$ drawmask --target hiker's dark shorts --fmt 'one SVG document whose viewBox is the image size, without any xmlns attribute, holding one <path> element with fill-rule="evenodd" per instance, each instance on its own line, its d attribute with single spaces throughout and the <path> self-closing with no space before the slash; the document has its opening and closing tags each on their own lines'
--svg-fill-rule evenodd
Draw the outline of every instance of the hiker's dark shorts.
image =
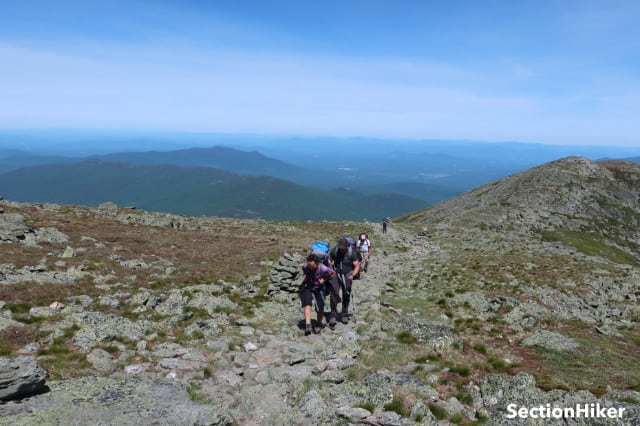
<svg viewBox="0 0 640 426">
<path fill-rule="evenodd" d="M 302 307 L 312 305 L 312 301 L 316 300 L 315 301 L 315 312 L 324 312 L 325 300 L 324 286 L 312 292 L 307 286 L 301 286 L 299 293 Z"/>
</svg>

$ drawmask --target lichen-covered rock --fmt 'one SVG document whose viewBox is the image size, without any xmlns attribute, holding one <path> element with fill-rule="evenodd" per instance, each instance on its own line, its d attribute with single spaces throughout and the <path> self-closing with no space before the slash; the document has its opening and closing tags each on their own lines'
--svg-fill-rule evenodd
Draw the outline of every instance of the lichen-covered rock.
<svg viewBox="0 0 640 426">
<path fill-rule="evenodd" d="M 67 269 L 67 271 L 48 271 L 45 265 L 40 265 L 33 267 L 16 268 L 14 264 L 0 264 L 0 284 L 14 284 L 32 281 L 41 284 L 61 284 L 73 282 L 84 277 L 91 275 L 89 272 L 73 267 Z"/>
<path fill-rule="evenodd" d="M 460 345 L 461 341 L 457 335 L 453 332 L 453 327 L 445 323 L 425 320 L 409 316 L 400 316 L 397 322 L 389 324 L 391 328 L 399 332 L 405 331 L 411 333 L 418 341 L 433 349 L 448 349 L 456 344 Z"/>
<path fill-rule="evenodd" d="M 602 424 L 635 425 L 640 417 L 640 406 L 624 402 L 617 401 L 604 397 L 599 399 L 587 391 L 571 392 L 560 390 L 545 392 L 536 387 L 535 379 L 529 373 L 521 373 L 512 377 L 506 377 L 495 375 L 490 375 L 483 378 L 479 384 L 480 398 L 474 404 L 479 403 L 486 411 L 490 418 L 490 425 L 507 426 L 514 424 L 514 419 L 506 417 L 511 413 L 508 409 L 509 404 L 515 404 L 516 410 L 522 407 L 528 408 L 544 406 L 549 403 L 551 407 L 574 408 L 579 404 L 582 408 L 586 404 L 598 404 L 602 407 L 611 408 L 624 408 L 624 417 L 603 423 L 605 419 L 599 418 L 574 418 L 570 424 L 575 425 L 598 425 Z M 528 425 L 559 424 L 566 424 L 563 419 L 543 419 L 530 417 L 526 419 L 519 419 L 517 424 Z"/>
<path fill-rule="evenodd" d="M 144 334 L 145 330 L 153 327 L 153 324 L 148 321 L 142 321 L 134 322 L 126 318 L 113 314 L 105 314 L 97 312 L 82 312 L 72 314 L 70 320 L 80 329 L 76 331 L 72 339 L 74 344 L 79 347 L 84 352 L 88 352 L 99 343 L 111 341 L 118 337 L 123 337 L 130 340 L 139 340 Z"/>
<path fill-rule="evenodd" d="M 163 227 L 179 229 L 183 228 L 187 222 L 185 218 L 177 215 L 157 213 L 127 213 L 115 214 L 118 210 L 110 209 L 109 211 L 105 212 L 107 216 L 115 217 L 116 220 L 126 224 L 159 227 Z"/>
<path fill-rule="evenodd" d="M 49 425 L 74 424 L 81 425 L 96 424 L 107 425 L 144 424 L 198 425 L 232 425 L 232 418 L 225 412 L 213 405 L 199 405 L 190 400 L 186 386 L 177 382 L 158 379 L 145 379 L 134 377 L 118 380 L 102 377 L 88 377 L 49 383 L 50 392 L 33 397 L 18 404 L 10 403 L 0 406 L 0 425 Z"/>
<path fill-rule="evenodd" d="M 578 349 L 580 345 L 572 339 L 557 333 L 544 330 L 540 330 L 528 336 L 522 341 L 522 345 L 526 347 L 535 347 L 535 346 L 550 350 L 561 352 L 570 351 Z"/>
<path fill-rule="evenodd" d="M 29 234 L 33 234 L 34 231 L 25 224 L 25 218 L 21 214 L 15 213 L 2 213 L 0 216 L 0 241 L 20 242 L 25 240 Z"/>
<path fill-rule="evenodd" d="M 346 382 L 334 385 L 327 391 L 332 399 L 349 406 L 356 406 L 364 403 L 369 404 L 381 410 L 386 404 L 392 402 L 394 395 L 394 389 L 400 389 L 425 399 L 438 398 L 438 394 L 436 390 L 430 386 L 423 383 L 413 376 L 405 373 L 393 373 L 383 371 L 370 375 L 360 382 Z"/>
<path fill-rule="evenodd" d="M 0 316 L 0 331 L 2 331 L 8 328 L 13 327 L 21 327 L 25 325 L 21 323 L 10 318 L 7 318 L 3 316 Z"/>
<path fill-rule="evenodd" d="M 351 421 L 358 421 L 368 417 L 371 415 L 371 412 L 363 408 L 355 407 L 340 407 L 335 411 L 339 416 L 347 419 Z"/>
<path fill-rule="evenodd" d="M 35 231 L 36 235 L 36 242 L 40 243 L 47 242 L 45 243 L 60 244 L 66 243 L 69 241 L 69 237 L 65 234 L 54 228 L 40 228 Z"/>
<path fill-rule="evenodd" d="M 304 395 L 301 399 L 299 404 L 298 404 L 300 411 L 306 415 L 311 419 L 315 419 L 320 418 L 327 412 L 328 406 L 322 398 L 320 394 L 315 390 L 311 390 Z"/>
<path fill-rule="evenodd" d="M 167 342 L 169 343 L 162 343 L 155 345 L 152 354 L 154 357 L 161 358 L 172 358 L 182 356 L 190 351 L 179 344 Z"/>
<path fill-rule="evenodd" d="M 181 290 L 175 289 L 170 291 L 168 296 L 162 298 L 162 302 L 156 305 L 154 309 L 159 315 L 166 316 L 177 317 L 176 320 L 188 319 L 188 315 L 184 311 L 184 309 L 187 305 L 188 297 L 184 296 Z"/>
<path fill-rule="evenodd" d="M 6 358 L 0 358 L 0 400 L 6 400 L 15 399 L 35 394 L 44 388 L 46 377 L 46 372 L 38 365 L 33 357 L 19 357 L 14 359 Z M 1 408 L 0 410 L 0 418 L 1 416 Z"/>
<path fill-rule="evenodd" d="M 381 426 L 401 426 L 402 422 L 401 417 L 398 413 L 389 411 L 383 411 L 375 413 L 368 417 L 363 420 L 364 423 L 372 425 Z"/>
<path fill-rule="evenodd" d="M 93 368 L 99 371 L 108 373 L 112 372 L 116 370 L 116 363 L 111 354 L 102 349 L 96 348 L 91 351 L 87 356 L 87 361 L 91 364 Z"/>
</svg>

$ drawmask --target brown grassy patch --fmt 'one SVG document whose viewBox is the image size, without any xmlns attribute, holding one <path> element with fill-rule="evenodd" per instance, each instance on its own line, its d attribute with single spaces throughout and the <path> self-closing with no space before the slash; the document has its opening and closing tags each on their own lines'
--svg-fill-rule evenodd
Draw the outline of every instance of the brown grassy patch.
<svg viewBox="0 0 640 426">
<path fill-rule="evenodd" d="M 0 331 L 0 349 L 4 354 L 5 356 L 13 354 L 22 347 L 37 340 L 38 336 L 38 327 L 35 325 L 27 325 L 20 327 L 10 327 L 4 330 Z"/>
<path fill-rule="evenodd" d="M 0 257 L 4 263 L 13 263 L 17 268 L 38 264 L 46 256 L 49 270 L 64 272 L 71 266 L 88 270 L 94 275 L 111 275 L 115 277 L 106 283 L 124 282 L 133 286 L 161 290 L 195 284 L 216 282 L 221 279 L 236 282 L 254 275 L 266 276 L 269 268 L 260 262 L 277 260 L 285 251 L 306 254 L 311 243 L 317 239 L 335 240 L 344 233 L 356 234 L 362 231 L 373 231 L 362 224 L 343 222 L 270 222 L 213 218 L 178 229 L 163 227 L 129 225 L 101 216 L 97 211 L 81 207 L 65 206 L 58 209 L 45 210 L 35 206 L 15 208 L 6 206 L 5 210 L 23 214 L 31 228 L 52 227 L 70 236 L 70 242 L 59 245 L 44 245 L 40 249 L 14 244 L 0 244 Z M 48 305 L 55 300 L 63 300 L 72 295 L 86 294 L 93 297 L 106 293 L 96 288 L 91 278 L 80 282 L 62 285 L 40 285 L 32 282 L 0 287 L 0 299 L 13 303 L 28 303 L 32 306 Z M 133 270 L 121 265 L 113 256 L 118 256 L 124 260 L 138 259 L 149 265 L 161 261 L 170 262 L 176 270 L 167 278 L 162 277 L 164 267 Z M 65 259 L 57 257 L 67 245 L 80 250 L 76 257 Z M 92 238 L 97 241 L 82 240 L 82 236 Z M 63 261 L 65 265 L 55 266 L 56 261 Z M 140 213 L 127 210 L 131 215 Z"/>
</svg>

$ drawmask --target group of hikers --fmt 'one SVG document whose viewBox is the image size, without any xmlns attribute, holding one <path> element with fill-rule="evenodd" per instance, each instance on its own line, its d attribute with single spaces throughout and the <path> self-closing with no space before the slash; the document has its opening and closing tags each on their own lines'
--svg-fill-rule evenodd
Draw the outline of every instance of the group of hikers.
<svg viewBox="0 0 640 426">
<path fill-rule="evenodd" d="M 341 237 L 337 242 L 336 246 L 329 250 L 329 243 L 317 240 L 312 246 L 312 251 L 302 267 L 303 279 L 299 292 L 301 303 L 304 309 L 305 335 L 318 334 L 323 326 L 326 293 L 330 294 L 330 312 L 328 320 L 329 327 L 333 329 L 336 325 L 338 320 L 338 304 L 341 303 L 340 321 L 344 324 L 348 324 L 350 315 L 349 308 L 352 300 L 351 293 L 353 280 L 359 278 L 361 272 L 367 272 L 369 260 L 373 247 L 366 233 L 362 233 L 357 241 L 348 236 Z M 311 307 L 314 303 L 317 316 L 317 321 L 315 325 L 311 322 Z"/>
</svg>

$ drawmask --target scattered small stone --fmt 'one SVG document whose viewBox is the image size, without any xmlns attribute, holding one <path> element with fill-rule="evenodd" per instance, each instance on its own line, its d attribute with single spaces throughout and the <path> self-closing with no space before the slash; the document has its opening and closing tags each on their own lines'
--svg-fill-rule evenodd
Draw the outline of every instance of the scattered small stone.
<svg viewBox="0 0 640 426">
<path fill-rule="evenodd" d="M 147 365 L 145 364 L 134 364 L 126 366 L 124 370 L 126 374 L 134 375 L 136 374 L 140 374 L 146 371 L 147 369 Z"/>
<path fill-rule="evenodd" d="M 241 325 L 239 334 L 242 336 L 247 337 L 252 336 L 255 334 L 255 330 L 253 327 L 247 326 L 242 326 Z"/>
<path fill-rule="evenodd" d="M 207 345 L 207 349 L 214 352 L 226 353 L 229 352 L 229 348 L 228 344 L 222 341 L 217 341 L 213 342 L 208 342 Z"/>
<path fill-rule="evenodd" d="M 165 369 L 169 369 L 174 370 L 172 369 L 177 369 L 179 365 L 179 360 L 176 358 L 162 358 L 159 363 L 160 367 L 164 368 Z"/>
<path fill-rule="evenodd" d="M 96 348 L 91 351 L 87 356 L 87 361 L 91 364 L 93 368 L 101 372 L 112 372 L 116 370 L 116 363 L 113 358 L 111 354 L 102 349 Z"/>
<path fill-rule="evenodd" d="M 244 348 L 246 352 L 250 352 L 258 350 L 258 346 L 251 342 L 247 342 L 244 344 Z"/>
<path fill-rule="evenodd" d="M 58 301 L 54 301 L 49 307 L 55 309 L 60 310 L 64 309 L 65 305 L 62 303 Z"/>
<path fill-rule="evenodd" d="M 70 258 L 75 257 L 76 253 L 74 249 L 73 248 L 68 246 L 60 256 L 62 258 Z"/>
<path fill-rule="evenodd" d="M 363 408 L 355 407 L 339 407 L 335 412 L 341 417 L 348 419 L 352 421 L 356 421 L 364 419 L 371 416 L 371 412 Z"/>
</svg>

